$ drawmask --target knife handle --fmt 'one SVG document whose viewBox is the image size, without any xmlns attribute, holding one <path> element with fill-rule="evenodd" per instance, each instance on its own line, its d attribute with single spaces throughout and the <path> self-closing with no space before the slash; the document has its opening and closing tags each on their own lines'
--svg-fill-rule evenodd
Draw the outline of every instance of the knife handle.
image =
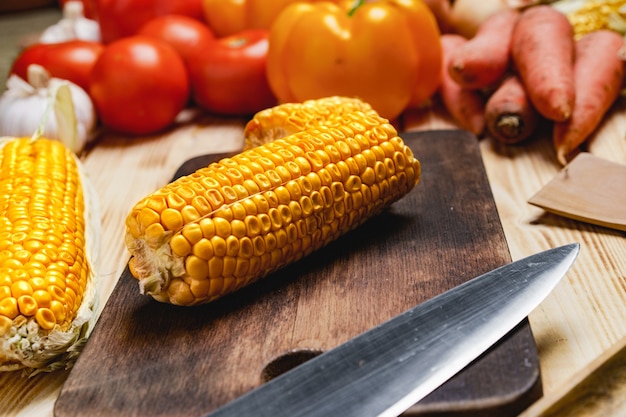
<svg viewBox="0 0 626 417">
<path fill-rule="evenodd" d="M 579 372 L 571 381 L 553 394 L 539 400 L 518 417 L 547 417 L 582 416 L 589 417 L 593 416 L 602 417 L 623 416 L 626 409 L 626 337 L 624 337 Z"/>
</svg>

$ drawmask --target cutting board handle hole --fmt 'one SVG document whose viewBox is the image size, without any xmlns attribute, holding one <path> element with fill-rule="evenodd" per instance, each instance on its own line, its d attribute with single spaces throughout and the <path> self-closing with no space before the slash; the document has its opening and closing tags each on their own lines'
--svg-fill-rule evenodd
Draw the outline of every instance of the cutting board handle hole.
<svg viewBox="0 0 626 417">
<path fill-rule="evenodd" d="M 268 363 L 263 369 L 261 375 L 261 379 L 262 383 L 267 382 L 290 370 L 322 353 L 322 351 L 318 350 L 303 349 L 301 350 L 294 350 L 279 356 Z"/>
</svg>

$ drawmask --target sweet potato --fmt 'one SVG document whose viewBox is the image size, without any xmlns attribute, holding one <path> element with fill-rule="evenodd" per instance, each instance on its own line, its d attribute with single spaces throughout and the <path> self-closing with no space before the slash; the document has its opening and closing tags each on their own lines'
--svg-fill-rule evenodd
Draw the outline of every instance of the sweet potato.
<svg viewBox="0 0 626 417">
<path fill-rule="evenodd" d="M 442 79 L 439 91 L 442 102 L 450 114 L 461 128 L 465 129 L 477 135 L 481 134 L 485 128 L 484 108 L 485 104 L 483 97 L 477 90 L 467 89 L 462 88 L 458 83 L 451 78 L 449 73 L 446 68 L 450 53 L 467 42 L 467 39 L 458 34 L 443 34 L 441 38 L 443 57 Z"/>
<path fill-rule="evenodd" d="M 555 121 L 563 121 L 568 119 L 571 115 L 575 100 L 574 77 L 574 39 L 573 28 L 565 15 L 547 4 L 529 8 L 522 13 L 514 29 L 511 48 L 514 64 L 530 98 L 537 111 L 546 118 Z"/>
<path fill-rule="evenodd" d="M 452 78 L 463 87 L 477 89 L 489 87 L 501 82 L 509 68 L 511 59 L 511 42 L 514 28 L 520 15 L 519 11 L 515 9 L 506 9 L 497 12 L 485 20 L 479 27 L 477 33 L 462 46 L 451 52 L 448 69 Z"/>
<path fill-rule="evenodd" d="M 618 54 L 625 43 L 621 35 L 607 29 L 586 34 L 575 43 L 575 79 L 576 99 L 571 118 L 565 122 L 555 123 L 553 131 L 553 139 L 558 161 L 564 165 L 568 162 L 569 155 L 576 150 L 600 124 L 604 116 L 618 97 L 622 86 L 624 75 L 624 62 Z"/>
<path fill-rule="evenodd" d="M 486 124 L 490 134 L 495 139 L 506 144 L 512 144 L 521 142 L 530 136 L 534 131 L 537 126 L 539 120 L 539 116 L 529 99 L 523 86 L 519 79 L 516 75 L 512 75 L 505 80 L 494 92 L 487 101 L 485 112 Z"/>
</svg>

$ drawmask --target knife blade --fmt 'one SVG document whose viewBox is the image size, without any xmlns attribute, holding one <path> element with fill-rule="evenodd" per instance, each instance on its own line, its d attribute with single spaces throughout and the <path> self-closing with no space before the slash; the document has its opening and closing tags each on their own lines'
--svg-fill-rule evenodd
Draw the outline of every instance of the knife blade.
<svg viewBox="0 0 626 417">
<path fill-rule="evenodd" d="M 570 268 L 577 256 L 580 248 L 577 242 L 532 255 L 476 277 L 413 308 L 325 353 L 311 359 L 212 412 L 208 416 L 322 417 L 333 415 L 345 417 L 397 416 L 441 385 L 472 362 L 516 326 L 548 295 Z"/>
</svg>

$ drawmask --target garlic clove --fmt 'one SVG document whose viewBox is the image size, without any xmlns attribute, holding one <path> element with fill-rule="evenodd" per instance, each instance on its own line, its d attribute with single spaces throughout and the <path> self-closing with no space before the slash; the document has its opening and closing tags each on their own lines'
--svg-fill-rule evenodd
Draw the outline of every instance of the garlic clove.
<svg viewBox="0 0 626 417">
<path fill-rule="evenodd" d="M 25 80 L 18 76 L 13 73 L 7 80 L 6 86 L 7 88 L 5 92 L 9 97 L 22 98 L 30 96 L 36 93 L 36 89 L 30 84 Z"/>
<path fill-rule="evenodd" d="M 79 153 L 84 146 L 78 135 L 78 121 L 76 117 L 76 113 L 70 88 L 67 84 L 61 84 L 55 90 L 53 106 L 57 124 L 57 131 L 59 140 L 67 147 L 75 153 Z"/>
</svg>

